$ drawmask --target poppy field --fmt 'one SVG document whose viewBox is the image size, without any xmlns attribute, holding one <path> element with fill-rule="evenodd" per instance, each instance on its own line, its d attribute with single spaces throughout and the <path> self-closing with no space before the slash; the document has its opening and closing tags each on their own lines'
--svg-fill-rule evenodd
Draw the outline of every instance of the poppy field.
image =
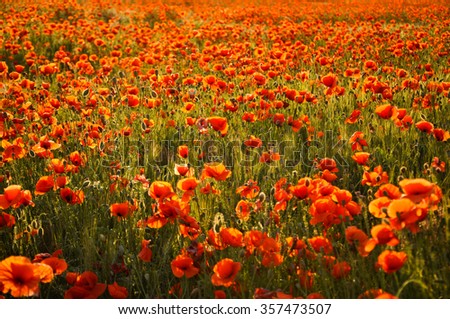
<svg viewBox="0 0 450 319">
<path fill-rule="evenodd" d="M 450 114 L 450 15 L 448 2 L 417 0 L 365 1 L 173 0 L 169 1 L 84 0 L 11 1 L 0 2 L 0 298 L 450 298 L 449 163 Z"/>
</svg>

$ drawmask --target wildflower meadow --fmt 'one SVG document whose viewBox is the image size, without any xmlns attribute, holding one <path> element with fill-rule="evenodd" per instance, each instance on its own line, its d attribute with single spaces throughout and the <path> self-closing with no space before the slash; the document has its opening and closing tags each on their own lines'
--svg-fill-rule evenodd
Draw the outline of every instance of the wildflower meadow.
<svg viewBox="0 0 450 319">
<path fill-rule="evenodd" d="M 0 299 L 23 298 L 59 299 L 64 298 L 236 298 L 402 298 L 427 299 L 450 298 L 449 163 L 450 149 L 450 9 L 448 1 L 404 0 L 355 1 L 257 0 L 94 0 L 3 0 L 0 9 Z"/>
</svg>

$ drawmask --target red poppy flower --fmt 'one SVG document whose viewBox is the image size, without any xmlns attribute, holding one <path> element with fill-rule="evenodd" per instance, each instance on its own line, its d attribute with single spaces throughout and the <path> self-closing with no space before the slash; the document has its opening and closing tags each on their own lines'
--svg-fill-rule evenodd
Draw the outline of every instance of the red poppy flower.
<svg viewBox="0 0 450 319">
<path fill-rule="evenodd" d="M 249 139 L 244 142 L 244 145 L 251 148 L 258 148 L 262 146 L 262 140 L 252 135 L 251 135 Z"/>
<path fill-rule="evenodd" d="M 124 202 L 122 203 L 115 203 L 110 206 L 110 210 L 111 216 L 115 216 L 120 220 L 128 217 L 138 208 L 128 202 Z"/>
<path fill-rule="evenodd" d="M 370 153 L 366 152 L 356 152 L 352 157 L 352 159 L 359 165 L 363 165 L 361 166 L 367 167 L 367 163 L 371 155 Z"/>
<path fill-rule="evenodd" d="M 76 277 L 74 284 L 74 286 L 66 291 L 64 297 L 66 299 L 95 299 L 102 295 L 106 289 L 106 284 L 98 283 L 98 278 L 96 274 L 90 271 L 86 271 Z"/>
<path fill-rule="evenodd" d="M 377 266 L 383 269 L 383 271 L 389 274 L 397 271 L 402 268 L 407 259 L 407 254 L 403 252 L 398 252 L 389 250 L 385 250 L 379 255 L 378 259 Z"/>
<path fill-rule="evenodd" d="M 336 86 L 337 85 L 337 81 L 338 79 L 336 75 L 331 73 L 330 73 L 321 78 L 321 83 L 328 87 L 328 88 L 332 88 Z"/>
<path fill-rule="evenodd" d="M 385 244 L 389 246 L 395 246 L 400 243 L 398 239 L 393 231 L 391 226 L 387 224 L 379 224 L 381 225 L 376 225 L 372 227 L 371 232 L 371 234 L 376 243 L 381 245 Z"/>
<path fill-rule="evenodd" d="M 167 182 L 161 181 L 154 181 L 150 186 L 148 193 L 153 199 L 161 201 L 166 198 L 173 197 L 175 194 L 171 184 Z"/>
<path fill-rule="evenodd" d="M 339 170 L 337 167 L 337 165 L 334 159 L 328 158 L 324 158 L 320 160 L 316 167 L 321 170 L 323 171 L 323 170 L 327 169 L 331 172 L 338 172 Z"/>
<path fill-rule="evenodd" d="M 1 145 L 3 149 L 2 156 L 2 160 L 5 162 L 11 162 L 11 161 L 19 159 L 24 158 L 27 152 L 25 148 L 24 149 L 25 144 L 23 142 L 22 138 L 17 138 L 11 143 L 4 139 L 2 141 Z"/>
<path fill-rule="evenodd" d="M 36 184 L 35 196 L 36 195 L 42 195 L 46 193 L 54 188 L 54 180 L 53 176 L 44 176 L 40 178 Z"/>
<path fill-rule="evenodd" d="M 139 259 L 145 262 L 150 262 L 152 258 L 152 251 L 149 247 L 151 240 L 147 240 L 143 239 L 141 243 L 141 251 L 139 252 L 138 257 Z"/>
<path fill-rule="evenodd" d="M 241 263 L 232 261 L 232 259 L 226 258 L 220 261 L 215 265 L 213 269 L 214 273 L 211 278 L 211 281 L 214 286 L 223 286 L 228 287 L 234 284 L 235 278 L 241 268 Z"/>
<path fill-rule="evenodd" d="M 429 134 L 433 132 L 434 126 L 433 124 L 427 121 L 426 121 L 423 120 L 416 123 L 415 126 L 417 128 L 421 131 Z"/>
<path fill-rule="evenodd" d="M 50 266 L 37 263 L 38 264 L 33 264 L 28 258 L 20 256 L 12 256 L 5 259 L 0 262 L 0 282 L 3 286 L 2 293 L 9 293 L 14 297 L 27 297 L 39 295 L 39 282 L 50 282 L 53 278 L 53 271 Z"/>
<path fill-rule="evenodd" d="M 60 191 L 60 195 L 63 200 L 68 203 L 74 205 L 83 203 L 84 201 L 85 195 L 84 197 L 84 192 L 81 190 L 74 191 L 69 188 L 62 188 Z"/>
<path fill-rule="evenodd" d="M 389 179 L 387 172 L 383 172 L 382 168 L 379 164 L 379 166 L 375 167 L 372 172 L 365 171 L 363 174 L 363 178 L 361 184 L 364 185 L 373 186 L 377 186 L 388 183 L 388 179 Z"/>
<path fill-rule="evenodd" d="M 226 169 L 226 167 L 221 163 L 217 164 L 204 164 L 204 168 L 201 175 L 201 179 L 203 180 L 206 178 L 213 178 L 218 181 L 222 181 L 226 179 L 231 176 L 231 171 Z"/>
<path fill-rule="evenodd" d="M 380 118 L 385 119 L 395 118 L 397 113 L 397 108 L 394 106 L 388 104 L 386 105 L 382 105 L 377 107 L 375 111 L 375 115 L 376 113 Z"/>
<path fill-rule="evenodd" d="M 182 145 L 178 147 L 178 155 L 182 158 L 186 159 L 188 156 L 188 154 L 189 150 L 187 145 Z"/>
<path fill-rule="evenodd" d="M 115 282 L 112 284 L 108 285 L 107 289 L 111 297 L 115 299 L 126 299 L 128 296 L 128 292 L 127 288 L 119 285 L 117 284 L 119 283 Z"/>
<path fill-rule="evenodd" d="M 243 236 L 242 232 L 235 228 L 222 228 L 219 233 L 223 244 L 228 245 L 234 247 L 240 247 L 244 246 L 243 237 Z"/>
<path fill-rule="evenodd" d="M 198 274 L 200 269 L 194 266 L 194 263 L 191 257 L 184 255 L 178 255 L 171 263 L 171 268 L 173 273 L 175 277 L 180 278 L 184 276 L 187 278 L 189 278 L 193 277 Z"/>
<path fill-rule="evenodd" d="M 226 118 L 222 117 L 214 116 L 216 117 L 211 117 L 207 118 L 208 123 L 210 124 L 215 131 L 219 131 L 223 137 L 224 136 L 227 134 L 228 130 L 228 123 Z"/>
<path fill-rule="evenodd" d="M 339 262 L 333 265 L 332 272 L 332 276 L 336 279 L 340 279 L 348 276 L 351 270 L 351 267 L 347 262 L 343 261 L 344 262 Z"/>
<path fill-rule="evenodd" d="M 318 236 L 308 239 L 308 241 L 311 246 L 314 250 L 316 252 L 322 252 L 326 254 L 331 254 L 333 250 L 332 244 L 331 243 L 328 239 L 322 236 Z"/>
</svg>

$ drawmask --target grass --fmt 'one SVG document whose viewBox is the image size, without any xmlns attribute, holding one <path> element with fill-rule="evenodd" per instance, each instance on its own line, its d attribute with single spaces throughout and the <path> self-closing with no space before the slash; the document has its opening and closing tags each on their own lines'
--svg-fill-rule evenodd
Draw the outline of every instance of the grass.
<svg viewBox="0 0 450 319">
<path fill-rule="evenodd" d="M 114 5 L 69 2 L 54 7 L 43 4 L 38 7 L 14 6 L 16 15 L 8 15 L 13 3 L 4 3 L 0 18 L 7 30 L 1 38 L 0 57 L 8 69 L 2 75 L 1 129 L 3 140 L 11 143 L 20 136 L 25 141 L 26 156 L 8 162 L 4 145 L 0 177 L 0 195 L 11 184 L 31 191 L 35 206 L 5 207 L 1 210 L 15 217 L 15 225 L 0 227 L 0 260 L 19 255 L 32 259 L 37 254 L 61 250 L 69 269 L 61 276 L 56 276 L 51 283 L 40 285 L 40 298 L 62 298 L 71 287 L 64 278 L 68 272 L 94 271 L 100 283 L 117 283 L 127 289 L 129 298 L 213 298 L 216 290 L 224 290 L 228 298 L 254 298 L 258 287 L 305 298 L 315 292 L 326 298 L 355 298 L 374 288 L 400 298 L 448 298 L 450 277 L 449 256 L 449 174 L 431 165 L 435 157 L 448 164 L 449 143 L 419 130 L 414 124 L 425 119 L 448 134 L 449 98 L 448 55 L 439 54 L 448 49 L 442 36 L 449 28 L 444 19 L 448 6 L 405 6 L 402 12 L 388 6 L 357 5 L 345 15 L 340 8 L 299 2 L 294 7 L 261 3 L 243 10 L 236 4 L 217 4 L 214 11 L 204 3 L 129 4 L 125 1 Z M 392 223 L 391 219 L 380 220 L 368 211 L 379 186 L 362 185 L 363 174 L 379 165 L 388 173 L 388 183 L 399 185 L 400 180 L 424 178 L 443 190 L 439 204 L 427 209 L 427 218 L 420 222 L 416 234 L 405 228 L 393 231 L 400 241 L 395 248 L 379 244 L 364 258 L 346 238 L 346 228 L 356 226 L 371 238 L 371 229 L 382 222 Z M 298 200 L 287 185 L 295 186 L 302 177 L 320 181 L 319 159 L 332 158 L 338 163 L 333 191 L 348 190 L 361 213 L 328 227 L 322 223 L 311 224 L 313 199 Z M 137 227 L 139 223 L 156 214 L 163 204 L 149 196 L 148 188 L 134 178 L 142 173 L 149 182 L 166 181 L 173 187 L 183 208 L 161 228 Z M 248 242 L 220 247 L 211 240 L 209 230 L 219 231 L 231 227 L 243 233 L 258 230 L 278 244 L 269 255 L 261 246 L 251 253 Z M 34 193 L 38 179 L 49 175 L 69 177 L 68 188 L 85 193 L 81 204 L 66 204 L 56 186 L 40 196 Z M 242 264 L 234 283 L 228 287 L 214 286 L 211 281 L 215 265 L 225 257 Z M 189 163 L 199 184 L 185 204 L 177 184 L 182 177 L 174 173 L 174 165 Z M 398 270 L 389 274 L 374 266 L 384 250 L 405 251 L 408 261 Z M 193 278 L 175 278 L 170 264 L 180 253 L 191 257 L 199 272 Z M 366 168 L 355 163 L 349 139 L 356 131 L 363 132 L 370 158 Z M 77 150 L 86 161 L 76 169 L 58 174 L 48 168 L 53 157 L 71 163 L 69 155 Z M 232 175 L 224 180 L 200 177 L 207 163 L 223 162 Z M 411 117 L 412 125 L 405 124 L 396 116 L 384 120 L 375 111 L 378 105 L 391 104 Z M 32 149 L 45 134 L 61 146 L 43 159 Z M 111 215 L 111 204 L 127 202 L 137 205 L 131 216 L 119 219 Z M 201 120 L 215 116 L 225 118 L 229 129 L 224 135 L 209 124 L 201 131 Z M 245 199 L 235 191 L 252 179 L 261 188 L 254 199 Z M 322 78 L 329 73 L 337 75 L 337 85 L 346 91 L 342 94 L 327 94 Z M 238 218 L 235 208 L 241 199 L 254 204 L 248 220 Z M 332 251 L 315 250 L 309 239 L 323 235 L 332 244 Z M 198 223 L 197 235 L 183 235 L 179 228 L 187 224 L 186 213 Z M 146 263 L 138 257 L 143 239 L 151 241 L 152 260 Z M 287 96 L 287 89 L 310 94 L 316 100 L 297 103 Z M 352 269 L 340 279 L 332 272 L 327 260 L 333 265 L 345 261 Z M 370 82 L 386 83 L 393 95 L 389 99 L 371 89 Z M 280 153 L 281 158 L 270 163 L 259 162 L 262 152 Z M 262 148 L 250 149 L 243 144 L 252 135 L 262 140 Z M 305 247 L 297 252 L 286 242 L 290 236 L 304 241 Z M 420 83 L 417 89 L 405 88 L 402 81 L 415 77 Z M 55 61 L 58 71 L 46 76 L 41 67 Z M 179 145 L 188 145 L 189 156 L 183 159 L 176 153 Z M 356 108 L 362 112 L 354 124 L 344 122 Z M 268 267 L 263 258 L 283 258 L 279 265 Z M 350 67 L 361 71 L 360 78 L 343 75 Z M 12 74 L 16 64 L 26 66 L 17 79 Z M 301 129 L 294 131 L 288 118 L 301 121 Z M 262 73 L 266 83 L 257 85 L 253 74 Z M 278 209 L 283 190 L 287 196 L 286 207 Z M 393 46 L 403 43 L 401 56 L 394 55 Z M 209 185 L 218 190 L 218 195 L 200 190 Z M 204 82 L 208 74 L 216 77 L 214 86 Z M 26 79 L 35 83 L 35 88 L 26 88 L 21 82 Z M 375 71 L 363 66 L 370 60 L 377 64 Z M 195 103 L 191 112 L 183 110 L 187 102 Z M 256 120 L 249 123 L 242 118 L 252 113 Z M 28 32 L 22 39 L 12 35 L 23 30 Z M 285 122 L 275 123 L 274 115 L 284 116 Z M 405 69 L 408 75 L 403 79 L 395 71 Z M 51 107 L 51 98 L 61 101 L 59 107 Z M 227 75 L 226 68 L 235 68 L 236 75 Z M 31 41 L 33 49 L 26 49 L 23 40 Z M 61 50 L 69 60 L 55 58 Z M 194 118 L 195 125 L 186 125 L 187 117 Z M 129 106 L 135 95 L 139 101 L 136 106 Z M 100 39 L 106 44 L 98 47 L 94 40 Z M 224 82 L 222 90 L 215 86 L 219 80 Z M 297 75 L 308 72 L 307 80 Z M 17 23 L 17 31 L 7 23 Z M 286 185 L 276 184 L 285 177 Z M 72 104 L 69 95 L 80 102 Z M 429 88 L 437 84 L 438 92 Z M 154 121 L 152 128 L 145 119 Z M 48 33 L 50 27 L 59 31 Z"/>
</svg>

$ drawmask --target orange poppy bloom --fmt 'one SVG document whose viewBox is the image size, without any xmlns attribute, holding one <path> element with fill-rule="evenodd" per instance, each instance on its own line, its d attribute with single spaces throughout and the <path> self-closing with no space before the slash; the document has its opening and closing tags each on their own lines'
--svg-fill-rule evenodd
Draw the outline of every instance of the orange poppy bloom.
<svg viewBox="0 0 450 319">
<path fill-rule="evenodd" d="M 175 194 L 171 184 L 167 182 L 161 181 L 154 181 L 150 186 L 148 193 L 153 199 L 161 201 L 166 198 L 172 197 L 176 195 Z"/>
<path fill-rule="evenodd" d="M 249 139 L 244 142 L 244 145 L 251 148 L 258 148 L 262 146 L 263 145 L 262 140 L 252 135 L 251 135 Z"/>
<path fill-rule="evenodd" d="M 314 284 L 314 280 L 316 275 L 317 274 L 309 270 L 305 270 L 300 268 L 301 269 L 297 269 L 296 275 L 298 276 L 300 286 L 308 290 L 312 288 Z"/>
<path fill-rule="evenodd" d="M 56 275 L 60 275 L 66 271 L 68 267 L 68 266 L 64 259 L 61 259 L 57 257 L 50 257 L 42 260 L 40 263 L 50 266 L 52 269 L 54 274 Z"/>
<path fill-rule="evenodd" d="M 186 276 L 186 278 L 190 278 L 193 277 L 199 273 L 200 269 L 194 266 L 194 263 L 191 257 L 184 255 L 178 255 L 171 263 L 171 268 L 173 273 L 175 277 L 180 278 L 184 276 Z"/>
<path fill-rule="evenodd" d="M 13 203 L 19 200 L 21 196 L 22 188 L 20 185 L 11 185 L 4 189 L 4 194 L 5 198 L 9 203 Z"/>
<path fill-rule="evenodd" d="M 20 185 L 10 185 L 4 189 L 4 194 L 0 194 L 0 209 L 7 209 L 10 207 L 17 209 L 22 205 L 27 206 L 29 205 L 34 207 L 34 203 L 32 201 L 31 192 L 27 190 L 24 191 Z"/>
<path fill-rule="evenodd" d="M 10 256 L 0 262 L 0 282 L 3 286 L 2 293 L 9 293 L 14 297 L 27 297 L 39 295 L 39 282 L 50 282 L 53 278 L 53 271 L 50 266 L 41 264 L 33 264 L 28 258 L 20 256 Z"/>
<path fill-rule="evenodd" d="M 436 128 L 438 129 L 433 129 L 433 134 L 436 140 L 438 141 L 445 142 L 449 139 L 450 139 L 450 132 L 445 130 L 441 128 Z"/>
<path fill-rule="evenodd" d="M 258 230 L 250 230 L 252 231 L 247 231 L 244 236 L 244 244 L 246 248 L 248 254 L 252 254 L 255 248 L 260 248 L 266 238 L 266 234 Z"/>
<path fill-rule="evenodd" d="M 397 108 L 394 106 L 387 104 L 388 105 L 384 105 L 378 106 L 375 110 L 375 114 L 377 114 L 380 118 L 385 119 L 395 118 L 397 113 Z"/>
<path fill-rule="evenodd" d="M 344 123 L 347 124 L 353 124 L 357 122 L 360 117 L 361 114 L 361 110 L 357 109 L 355 110 L 354 110 L 348 118 L 347 117 Z"/>
<path fill-rule="evenodd" d="M 76 276 L 74 283 L 74 287 L 71 288 L 65 292 L 64 299 L 95 299 L 102 295 L 106 289 L 106 284 L 98 283 L 98 278 L 96 274 L 90 271 L 86 271 L 81 274 Z"/>
<path fill-rule="evenodd" d="M 266 267 L 275 267 L 281 265 L 284 260 L 284 257 L 278 252 L 267 252 L 263 254 L 263 258 L 262 259 L 261 264 Z"/>
<path fill-rule="evenodd" d="M 243 234 L 238 229 L 234 228 L 222 228 L 219 233 L 221 239 L 223 244 L 228 245 L 234 247 L 240 247 L 244 246 L 243 238 Z"/>
<path fill-rule="evenodd" d="M 376 198 L 385 197 L 389 198 L 390 199 L 397 199 L 401 197 L 402 195 L 399 188 L 397 186 L 390 184 L 384 184 L 379 187 L 378 191 L 374 194 Z"/>
<path fill-rule="evenodd" d="M 56 173 L 59 174 L 65 173 L 66 170 L 65 165 L 65 160 L 57 159 L 51 159 L 51 163 L 49 167 Z"/>
<path fill-rule="evenodd" d="M 78 204 L 82 204 L 84 201 L 84 192 L 81 190 L 74 191 L 69 188 L 65 187 L 67 188 L 62 188 L 60 191 L 60 195 L 61 197 L 65 202 L 73 205 Z"/>
<path fill-rule="evenodd" d="M 190 178 L 185 178 L 178 181 L 177 186 L 178 189 L 184 192 L 189 192 L 193 193 L 193 192 L 200 182 L 195 178 L 193 177 L 188 177 Z"/>
<path fill-rule="evenodd" d="M 206 178 L 213 178 L 218 181 L 222 181 L 227 179 L 227 178 L 231 176 L 231 171 L 226 169 L 225 165 L 221 163 L 219 164 L 214 164 L 210 163 L 212 164 L 204 164 L 204 168 L 201 175 L 201 180 L 203 180 Z"/>
<path fill-rule="evenodd" d="M 178 147 L 178 155 L 182 158 L 186 159 L 188 156 L 189 150 L 187 145 L 182 145 Z"/>
<path fill-rule="evenodd" d="M 398 230 L 402 229 L 406 227 L 415 233 L 418 229 L 416 223 L 426 217 L 427 211 L 427 207 L 417 206 L 410 199 L 406 198 L 394 200 L 388 206 L 387 212 L 391 226 L 395 229 Z"/>
<path fill-rule="evenodd" d="M 325 85 L 326 87 L 331 88 L 335 87 L 337 85 L 337 81 L 338 79 L 336 75 L 331 73 L 330 73 L 321 78 L 321 83 Z"/>
<path fill-rule="evenodd" d="M 249 180 L 245 185 L 241 186 L 236 189 L 236 193 L 241 195 L 242 196 L 249 199 L 255 198 L 258 194 L 260 190 L 259 186 L 257 186 L 257 182 L 253 181 L 254 180 Z"/>
<path fill-rule="evenodd" d="M 321 223 L 327 228 L 334 224 L 338 207 L 334 201 L 329 198 L 322 198 L 315 201 L 310 207 L 309 212 L 312 217 L 310 221 L 311 225 L 315 225 Z M 341 221 L 337 221 L 338 224 Z"/>
<path fill-rule="evenodd" d="M 385 218 L 387 214 L 387 208 L 390 204 L 391 203 L 391 199 L 387 197 L 383 196 L 373 200 L 369 203 L 369 207 L 368 208 L 370 213 L 374 216 L 378 218 Z"/>
<path fill-rule="evenodd" d="M 363 147 L 368 146 L 368 144 L 364 138 L 363 139 L 364 135 L 362 132 L 358 131 L 354 133 L 353 133 L 349 140 L 349 144 L 351 144 L 352 151 L 362 151 L 363 149 Z"/>
<path fill-rule="evenodd" d="M 32 149 L 39 157 L 46 158 L 53 158 L 53 154 L 51 151 L 61 148 L 61 144 L 55 142 L 49 139 L 49 138 L 46 134 L 39 139 L 39 143 L 35 144 L 32 148 Z"/>
<path fill-rule="evenodd" d="M 422 120 L 422 121 L 417 122 L 415 125 L 416 128 L 423 132 L 430 134 L 434 129 L 434 125 L 431 123 L 427 121 Z"/>
<path fill-rule="evenodd" d="M 226 258 L 221 260 L 214 266 L 213 271 L 214 273 L 211 278 L 211 281 L 214 286 L 221 286 L 228 287 L 233 284 L 238 273 L 241 268 L 241 263 L 232 261 L 232 259 Z"/>
<path fill-rule="evenodd" d="M 376 244 L 381 244 L 381 245 L 385 244 L 389 246 L 395 246 L 400 243 L 399 242 L 399 241 L 395 234 L 392 230 L 392 227 L 387 224 L 379 224 L 381 225 L 376 225 L 372 227 L 371 232 L 371 234 L 373 238 L 376 242 Z"/>
<path fill-rule="evenodd" d="M 14 216 L 4 212 L 1 212 L 0 215 L 0 228 L 4 227 L 8 227 L 11 228 L 15 225 L 16 221 L 16 220 Z"/>
<path fill-rule="evenodd" d="M 17 138 L 11 143 L 4 139 L 2 141 L 1 145 L 3 149 L 2 156 L 2 160 L 5 162 L 11 162 L 11 161 L 19 159 L 24 158 L 27 152 L 25 148 L 24 149 L 25 144 L 23 142 L 22 138 Z"/>
<path fill-rule="evenodd" d="M 338 177 L 337 175 L 332 173 L 327 169 L 325 169 L 325 170 L 321 172 L 320 177 L 321 178 L 325 180 L 330 183 L 331 183 L 337 179 Z"/>
<path fill-rule="evenodd" d="M 185 176 L 190 177 L 194 175 L 194 168 L 190 167 L 190 165 L 188 164 L 178 165 L 180 164 L 175 164 L 174 171 L 175 175 Z"/>
<path fill-rule="evenodd" d="M 109 293 L 112 298 L 117 299 L 126 299 L 128 296 L 128 292 L 127 288 L 119 285 L 118 284 L 117 282 L 112 283 L 114 284 L 109 284 L 107 288 Z"/>
<path fill-rule="evenodd" d="M 221 191 L 216 188 L 209 183 L 206 183 L 200 190 L 202 194 L 211 194 L 220 195 L 221 193 Z"/>
<path fill-rule="evenodd" d="M 226 293 L 222 290 L 216 290 L 215 289 L 214 294 L 215 299 L 226 299 Z"/>
<path fill-rule="evenodd" d="M 207 118 L 208 123 L 210 124 L 215 131 L 219 131 L 223 137 L 224 136 L 227 134 L 228 130 L 228 123 L 226 118 L 222 117 L 214 116 L 216 117 L 211 117 Z"/>
<path fill-rule="evenodd" d="M 138 208 L 132 204 L 128 202 L 124 202 L 122 203 L 115 203 L 110 206 L 110 212 L 111 216 L 116 216 L 120 222 L 121 218 L 122 219 L 132 215 L 132 213 Z"/>
<path fill-rule="evenodd" d="M 384 272 L 389 274 L 397 271 L 401 268 L 402 268 L 407 259 L 407 254 L 403 252 L 398 252 L 389 250 L 385 250 L 380 254 L 378 258 L 377 267 L 378 267 L 382 268 Z"/>
<path fill-rule="evenodd" d="M 86 161 L 86 155 L 77 151 L 73 151 L 69 156 L 71 163 L 77 167 L 82 166 L 84 166 Z"/>
<path fill-rule="evenodd" d="M 263 152 L 260 157 L 259 160 L 260 163 L 271 163 L 275 161 L 279 161 L 281 158 L 280 154 L 275 152 L 270 151 L 268 152 Z"/>
<path fill-rule="evenodd" d="M 354 244 L 355 245 L 357 249 L 359 254 L 364 257 L 368 256 L 370 252 L 374 249 L 374 245 L 368 238 L 367 234 L 363 231 L 355 226 L 350 226 L 346 228 L 345 233 L 346 239 L 348 243 L 352 245 Z"/>
<path fill-rule="evenodd" d="M 339 170 L 337 167 L 337 165 L 334 159 L 328 158 L 324 158 L 320 160 L 316 167 L 321 170 L 323 171 L 323 170 L 327 169 L 331 172 L 338 172 Z"/>
<path fill-rule="evenodd" d="M 367 163 L 371 155 L 370 153 L 366 152 L 356 152 L 352 157 L 353 160 L 359 165 L 361 165 L 368 168 L 367 165 Z"/>
<path fill-rule="evenodd" d="M 444 173 L 446 169 L 446 163 L 438 158 L 439 157 L 434 157 L 431 163 L 431 165 L 436 171 L 440 173 Z"/>
<path fill-rule="evenodd" d="M 331 272 L 333 277 L 336 279 L 340 279 L 348 276 L 351 270 L 351 267 L 347 262 L 343 261 L 344 262 L 339 262 L 333 265 L 332 272 Z"/>
<path fill-rule="evenodd" d="M 150 228 L 157 228 L 155 229 L 161 228 L 166 224 L 168 223 L 168 219 L 164 216 L 161 214 L 156 214 L 152 216 L 143 221 L 139 222 L 138 227 L 144 227 L 146 226 Z"/>
<path fill-rule="evenodd" d="M 332 244 L 331 243 L 328 239 L 322 236 L 318 236 L 308 239 L 309 244 L 310 244 L 314 251 L 318 253 L 322 252 L 326 254 L 331 254 L 333 250 Z"/>
<path fill-rule="evenodd" d="M 242 221 L 248 221 L 250 217 L 250 213 L 253 206 L 253 203 L 250 202 L 245 200 L 240 200 L 237 205 L 235 210 L 236 212 L 237 217 Z"/>
<path fill-rule="evenodd" d="M 138 257 L 139 259 L 145 262 L 150 262 L 152 258 L 152 251 L 149 247 L 151 240 L 147 240 L 143 239 L 141 243 L 141 251 L 139 252 Z"/>
<path fill-rule="evenodd" d="M 67 176 L 61 175 L 63 176 L 58 176 L 56 179 L 56 188 L 64 188 L 69 182 L 69 180 Z"/>
<path fill-rule="evenodd" d="M 36 195 L 42 195 L 46 193 L 54 188 L 54 180 L 53 176 L 44 176 L 40 178 L 36 184 L 35 196 Z"/>
<path fill-rule="evenodd" d="M 379 166 L 375 167 L 372 172 L 365 171 L 363 174 L 362 185 L 375 186 L 377 186 L 388 183 L 388 179 L 389 179 L 387 172 L 383 172 L 382 168 L 379 164 Z"/>
<path fill-rule="evenodd" d="M 433 194 L 435 190 L 435 184 L 421 178 L 416 179 L 404 179 L 399 182 L 399 185 L 406 196 L 403 196 L 410 199 L 414 202 L 417 203 Z"/>
<path fill-rule="evenodd" d="M 373 299 L 371 298 L 378 299 L 394 299 L 398 298 L 394 296 L 386 292 L 385 292 L 381 289 L 371 289 L 369 290 L 368 290 L 358 296 L 358 299 Z"/>
</svg>

